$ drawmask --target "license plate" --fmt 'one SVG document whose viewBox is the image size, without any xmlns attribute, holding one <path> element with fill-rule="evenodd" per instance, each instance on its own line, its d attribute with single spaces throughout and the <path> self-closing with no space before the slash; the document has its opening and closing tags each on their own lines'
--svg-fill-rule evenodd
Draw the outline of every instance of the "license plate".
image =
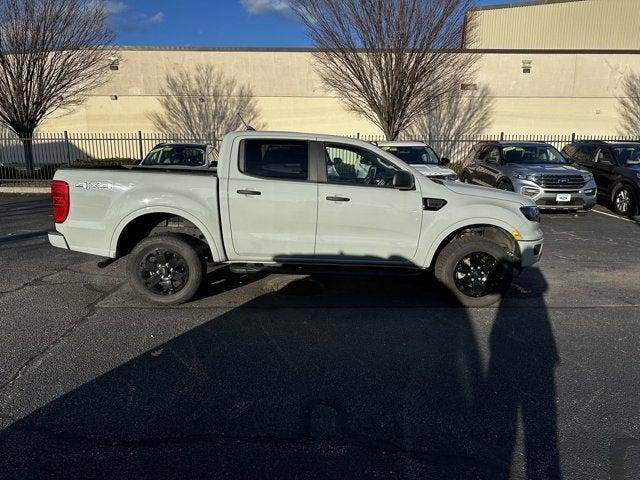
<svg viewBox="0 0 640 480">
<path fill-rule="evenodd" d="M 556 197 L 556 201 L 559 202 L 570 202 L 571 200 L 571 194 L 557 194 Z"/>
</svg>

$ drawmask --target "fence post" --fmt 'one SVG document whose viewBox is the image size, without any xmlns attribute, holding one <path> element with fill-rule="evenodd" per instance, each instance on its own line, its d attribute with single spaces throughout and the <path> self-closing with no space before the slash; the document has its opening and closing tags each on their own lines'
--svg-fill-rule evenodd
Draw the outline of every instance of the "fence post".
<svg viewBox="0 0 640 480">
<path fill-rule="evenodd" d="M 575 142 L 576 134 L 574 133 L 576 132 L 572 133 L 571 137 L 571 141 L 572 143 Z"/>
<path fill-rule="evenodd" d="M 139 158 L 141 162 L 144 158 L 143 140 L 142 133 L 141 131 L 138 131 L 139 151 Z"/>
<path fill-rule="evenodd" d="M 504 132 L 501 132 L 500 135 L 500 141 L 504 141 Z"/>
<path fill-rule="evenodd" d="M 360 139 L 360 133 L 358 132 L 356 136 L 356 139 Z"/>
<path fill-rule="evenodd" d="M 66 153 L 67 161 L 68 165 L 71 165 L 72 162 L 71 157 L 70 147 L 68 133 L 65 129 L 64 133 L 64 137 L 66 149 Z"/>
</svg>

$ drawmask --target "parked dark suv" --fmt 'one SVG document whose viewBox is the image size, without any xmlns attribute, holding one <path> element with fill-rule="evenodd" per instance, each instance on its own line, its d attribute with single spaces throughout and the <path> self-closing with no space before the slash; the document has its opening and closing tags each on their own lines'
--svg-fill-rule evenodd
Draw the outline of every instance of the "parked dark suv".
<svg viewBox="0 0 640 480">
<path fill-rule="evenodd" d="M 579 141 L 566 145 L 561 152 L 572 163 L 580 168 L 590 172 L 594 175 L 597 184 L 599 196 L 606 201 L 610 201 L 612 206 L 617 213 L 624 216 L 633 216 L 639 214 L 640 182 L 640 142 Z"/>
<path fill-rule="evenodd" d="M 558 150 L 548 144 L 540 142 L 482 142 L 474 146 L 469 154 L 460 177 L 461 181 L 516 192 L 533 199 L 541 209 L 564 210 L 589 210 L 596 204 L 596 184 L 591 173 L 572 167 Z"/>
</svg>

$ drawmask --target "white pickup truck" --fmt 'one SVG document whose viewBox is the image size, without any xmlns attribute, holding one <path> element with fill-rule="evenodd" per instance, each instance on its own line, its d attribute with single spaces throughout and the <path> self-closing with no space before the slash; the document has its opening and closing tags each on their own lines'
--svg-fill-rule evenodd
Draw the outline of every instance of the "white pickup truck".
<svg viewBox="0 0 640 480">
<path fill-rule="evenodd" d="M 230 264 L 234 271 L 254 271 L 262 269 L 360 269 L 375 268 L 377 272 L 433 270 L 437 280 L 445 286 L 466 306 L 485 306 L 498 301 L 511 283 L 514 272 L 539 261 L 544 237 L 539 225 L 539 212 L 534 202 L 517 194 L 459 183 L 428 179 L 393 155 L 368 143 L 348 138 L 313 134 L 247 131 L 228 134 L 222 142 L 216 169 L 166 168 L 135 166 L 106 169 L 60 169 L 51 184 L 55 230 L 48 235 L 53 246 L 115 259 L 127 255 L 127 276 L 133 288 L 148 300 L 164 305 L 184 303 L 194 297 L 206 275 L 207 264 Z M 370 167 L 365 177 L 356 174 L 354 165 L 365 160 Z"/>
</svg>

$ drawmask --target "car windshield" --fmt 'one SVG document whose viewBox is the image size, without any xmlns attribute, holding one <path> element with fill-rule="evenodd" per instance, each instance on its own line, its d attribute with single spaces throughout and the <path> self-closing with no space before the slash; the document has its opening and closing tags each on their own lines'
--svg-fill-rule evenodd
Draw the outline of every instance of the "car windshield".
<svg viewBox="0 0 640 480">
<path fill-rule="evenodd" d="M 640 166 L 640 144 L 629 144 L 631 145 L 617 146 L 613 148 L 615 155 L 621 165 L 634 166 Z"/>
<path fill-rule="evenodd" d="M 206 151 L 205 147 L 189 145 L 161 145 L 152 150 L 143 161 L 142 165 L 182 166 L 195 167 L 205 165 L 205 159 Z"/>
<path fill-rule="evenodd" d="M 404 162 L 411 165 L 436 165 L 439 163 L 439 159 L 433 150 L 430 147 L 426 146 L 381 146 L 382 149 L 394 155 Z"/>
<path fill-rule="evenodd" d="M 505 163 L 530 164 L 565 164 L 566 160 L 555 148 L 549 145 L 516 145 L 512 146 L 507 146 L 503 147 L 503 157 Z"/>
</svg>

